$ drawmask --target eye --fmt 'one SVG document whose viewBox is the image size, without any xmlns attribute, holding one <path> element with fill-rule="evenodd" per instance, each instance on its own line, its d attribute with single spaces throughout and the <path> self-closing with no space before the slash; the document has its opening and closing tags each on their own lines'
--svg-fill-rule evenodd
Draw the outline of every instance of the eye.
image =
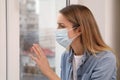
<svg viewBox="0 0 120 80">
<path fill-rule="evenodd" d="M 58 24 L 58 29 L 66 28 L 64 27 L 66 26 L 59 25 Z"/>
</svg>

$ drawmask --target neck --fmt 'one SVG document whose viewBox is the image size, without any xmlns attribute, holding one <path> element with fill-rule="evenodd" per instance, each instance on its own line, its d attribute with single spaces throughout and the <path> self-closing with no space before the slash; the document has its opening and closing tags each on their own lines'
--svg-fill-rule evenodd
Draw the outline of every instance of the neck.
<svg viewBox="0 0 120 80">
<path fill-rule="evenodd" d="M 71 45 L 71 46 L 73 50 L 75 55 L 83 55 L 84 50 L 83 47 L 82 43 L 81 42 L 79 37 L 77 38 L 76 38 L 72 44 Z"/>
</svg>

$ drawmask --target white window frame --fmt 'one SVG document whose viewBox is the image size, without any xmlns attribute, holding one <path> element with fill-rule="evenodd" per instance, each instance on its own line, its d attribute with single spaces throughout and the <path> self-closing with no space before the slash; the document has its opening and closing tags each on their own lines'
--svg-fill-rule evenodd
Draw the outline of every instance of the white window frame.
<svg viewBox="0 0 120 80">
<path fill-rule="evenodd" d="M 0 80 L 6 80 L 6 4 L 5 0 L 0 0 Z"/>
<path fill-rule="evenodd" d="M 19 52 L 19 34 L 20 36 L 19 29 L 19 3 L 18 1 L 20 0 L 6 0 L 7 2 L 7 35 L 5 31 L 6 31 L 6 26 L 5 22 L 6 18 L 4 17 L 5 15 L 5 0 L 0 0 L 1 1 L 0 4 L 0 8 L 1 12 L 0 16 L 3 18 L 0 18 L 0 30 L 3 30 L 1 31 L 0 32 L 0 37 L 1 35 L 0 44 L 0 63 L 4 64 L 1 66 L 0 67 L 0 80 L 6 80 L 6 63 L 5 65 L 6 61 L 6 34 L 7 36 L 7 64 L 8 62 L 7 67 L 7 80 L 20 80 L 20 73 L 19 68 L 20 70 L 19 64 L 20 66 L 19 61 L 20 60 L 19 57 L 20 57 Z M 70 4 L 79 4 L 77 3 L 81 4 L 86 5 L 91 8 L 91 9 L 95 15 L 95 19 L 96 18 L 97 18 L 99 26 L 102 26 L 101 31 L 103 37 L 106 41 L 106 43 L 108 39 L 105 39 L 109 37 L 111 37 L 109 36 L 104 32 L 108 31 L 106 30 L 106 26 L 104 21 L 106 18 L 104 12 L 105 14 L 105 9 L 101 9 L 97 12 L 94 11 L 96 7 L 95 6 L 91 1 L 91 3 L 86 0 L 87 1 L 71 0 L 70 0 Z M 57 52 L 55 59 L 56 63 L 55 61 L 56 71 L 58 72 L 56 72 L 60 77 L 60 60 L 61 56 L 60 58 L 62 52 L 60 51 L 64 51 L 64 47 L 63 49 L 59 44 L 56 43 L 56 54 Z M 102 17 L 104 18 L 96 17 L 97 16 L 99 16 L 99 14 L 102 15 L 98 12 L 103 12 Z M 105 1 L 100 1 L 102 5 L 103 2 L 104 4 L 103 8 L 105 8 Z M 62 2 L 61 1 L 62 0 L 59 0 L 60 2 L 59 2 L 55 5 L 59 5 L 59 3 L 64 3 Z M 59 9 L 62 7 L 58 6 L 57 9 Z M 95 2 L 98 3 L 100 2 Z M 1 55 L 2 52 L 2 57 Z M 55 0 L 57 1 L 59 1 L 57 0 Z M 106 37 L 107 35 L 108 37 Z M 4 27 L 1 27 L 2 26 Z"/>
<path fill-rule="evenodd" d="M 6 0 L 7 2 L 7 80 L 19 80 L 19 64 L 20 66 L 19 61 L 19 8 L 18 1 L 20 0 Z"/>
</svg>

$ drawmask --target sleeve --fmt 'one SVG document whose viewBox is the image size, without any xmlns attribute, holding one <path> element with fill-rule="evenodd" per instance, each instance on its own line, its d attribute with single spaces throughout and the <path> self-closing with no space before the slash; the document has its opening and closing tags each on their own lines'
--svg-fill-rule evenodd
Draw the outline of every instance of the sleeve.
<svg viewBox="0 0 120 80">
<path fill-rule="evenodd" d="M 116 80 L 116 59 L 114 55 L 112 54 L 114 53 L 110 53 L 106 54 L 103 58 L 101 58 L 93 71 L 92 75 L 90 80 Z"/>
</svg>

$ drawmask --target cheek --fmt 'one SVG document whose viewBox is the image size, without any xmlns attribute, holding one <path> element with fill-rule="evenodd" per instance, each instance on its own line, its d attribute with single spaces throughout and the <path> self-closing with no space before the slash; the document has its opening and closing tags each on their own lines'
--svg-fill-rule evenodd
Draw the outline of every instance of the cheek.
<svg viewBox="0 0 120 80">
<path fill-rule="evenodd" d="M 73 31 L 68 31 L 68 36 L 71 40 L 75 35 L 75 32 Z"/>
</svg>

